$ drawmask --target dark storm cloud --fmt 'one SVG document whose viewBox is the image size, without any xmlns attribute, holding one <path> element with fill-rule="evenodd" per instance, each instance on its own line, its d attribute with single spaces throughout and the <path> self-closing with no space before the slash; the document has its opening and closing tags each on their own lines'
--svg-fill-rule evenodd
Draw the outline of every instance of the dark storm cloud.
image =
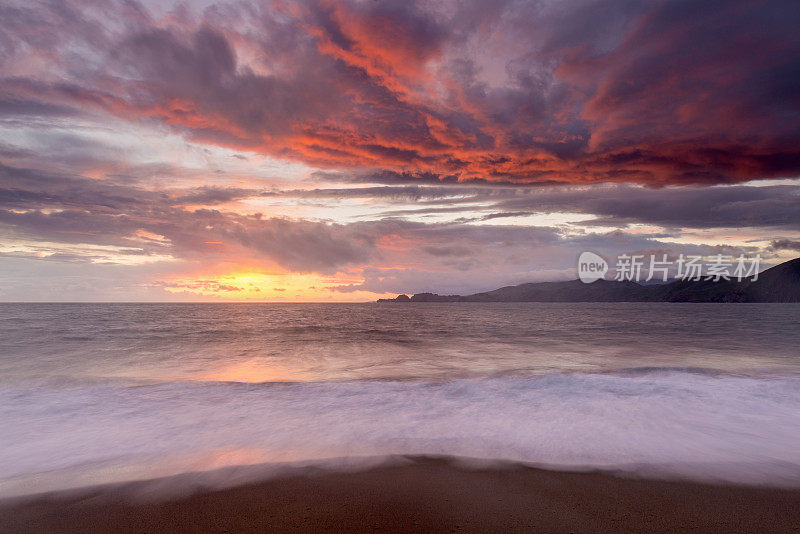
<svg viewBox="0 0 800 534">
<path fill-rule="evenodd" d="M 800 169 L 797 123 L 800 118 L 800 12 L 792 1 L 751 2 L 743 0 L 631 2 L 624 0 L 550 2 L 434 3 L 387 1 L 302 2 L 270 7 L 257 3 L 218 4 L 196 14 L 184 6 L 159 22 L 136 2 L 73 1 L 43 4 L 14 3 L 3 7 L 0 41 L 9 75 L 0 81 L 3 114 L 65 114 L 75 110 L 102 110 L 129 119 L 156 119 L 197 140 L 294 159 L 326 168 L 353 169 L 384 179 L 544 183 L 563 182 L 631 181 L 650 184 L 723 183 L 796 174 Z"/>
</svg>

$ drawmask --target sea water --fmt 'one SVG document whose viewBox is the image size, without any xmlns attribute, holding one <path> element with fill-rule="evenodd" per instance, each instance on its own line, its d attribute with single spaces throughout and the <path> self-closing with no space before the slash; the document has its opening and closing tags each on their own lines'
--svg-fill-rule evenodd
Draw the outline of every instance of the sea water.
<svg viewBox="0 0 800 534">
<path fill-rule="evenodd" d="M 606 469 L 653 476 L 800 487 L 800 304 L 550 303 L 366 304 L 0 304 L 0 496 L 212 470 L 228 466 L 327 462 L 409 454 L 430 454 L 525 462 L 558 469 Z"/>
</svg>

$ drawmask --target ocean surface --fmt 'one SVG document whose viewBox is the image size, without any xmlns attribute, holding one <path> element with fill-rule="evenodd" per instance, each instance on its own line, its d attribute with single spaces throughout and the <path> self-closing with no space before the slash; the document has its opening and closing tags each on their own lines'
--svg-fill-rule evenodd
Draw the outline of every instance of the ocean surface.
<svg viewBox="0 0 800 534">
<path fill-rule="evenodd" d="M 649 476 L 686 477 L 717 481 L 800 486 L 800 304 L 544 303 L 455 304 L 0 304 L 0 496 L 257 464 L 349 462 L 395 454 L 436 454 L 519 461 L 555 468 L 595 468 L 630 471 Z"/>
</svg>

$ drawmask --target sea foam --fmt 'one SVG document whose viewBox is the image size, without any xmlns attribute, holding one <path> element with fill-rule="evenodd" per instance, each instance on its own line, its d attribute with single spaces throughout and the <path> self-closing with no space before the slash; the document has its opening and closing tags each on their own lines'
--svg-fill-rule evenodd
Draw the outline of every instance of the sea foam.
<svg viewBox="0 0 800 534">
<path fill-rule="evenodd" d="M 611 374 L 562 373 L 545 375 L 435 381 L 367 380 L 338 382 L 274 383 L 171 382 L 135 385 L 106 382 L 8 387 L 0 389 L 0 493 L 5 496 L 114 481 L 149 478 L 230 466 L 285 462 L 314 462 L 329 458 L 357 458 L 401 454 L 435 454 L 527 462 L 554 468 L 594 468 L 627 471 L 646 475 L 800 487 L 800 377 L 757 378 L 705 373 L 692 370 L 650 370 Z"/>
</svg>

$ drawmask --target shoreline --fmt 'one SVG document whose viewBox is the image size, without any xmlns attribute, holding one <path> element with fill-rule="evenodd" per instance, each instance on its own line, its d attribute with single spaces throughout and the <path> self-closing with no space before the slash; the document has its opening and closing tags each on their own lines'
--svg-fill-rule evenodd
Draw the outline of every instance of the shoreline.
<svg viewBox="0 0 800 534">
<path fill-rule="evenodd" d="M 0 502 L 0 531 L 8 533 L 23 532 L 337 532 L 408 531 L 427 532 L 546 531 L 551 532 L 668 531 L 723 532 L 796 532 L 800 521 L 800 489 L 718 484 L 689 481 L 633 478 L 605 472 L 552 471 L 519 464 L 488 465 L 470 464 L 457 458 L 411 456 L 361 470 L 339 471 L 309 468 L 289 469 L 272 478 L 219 489 L 189 486 L 181 493 L 162 491 L 173 477 L 5 499 Z"/>
</svg>

